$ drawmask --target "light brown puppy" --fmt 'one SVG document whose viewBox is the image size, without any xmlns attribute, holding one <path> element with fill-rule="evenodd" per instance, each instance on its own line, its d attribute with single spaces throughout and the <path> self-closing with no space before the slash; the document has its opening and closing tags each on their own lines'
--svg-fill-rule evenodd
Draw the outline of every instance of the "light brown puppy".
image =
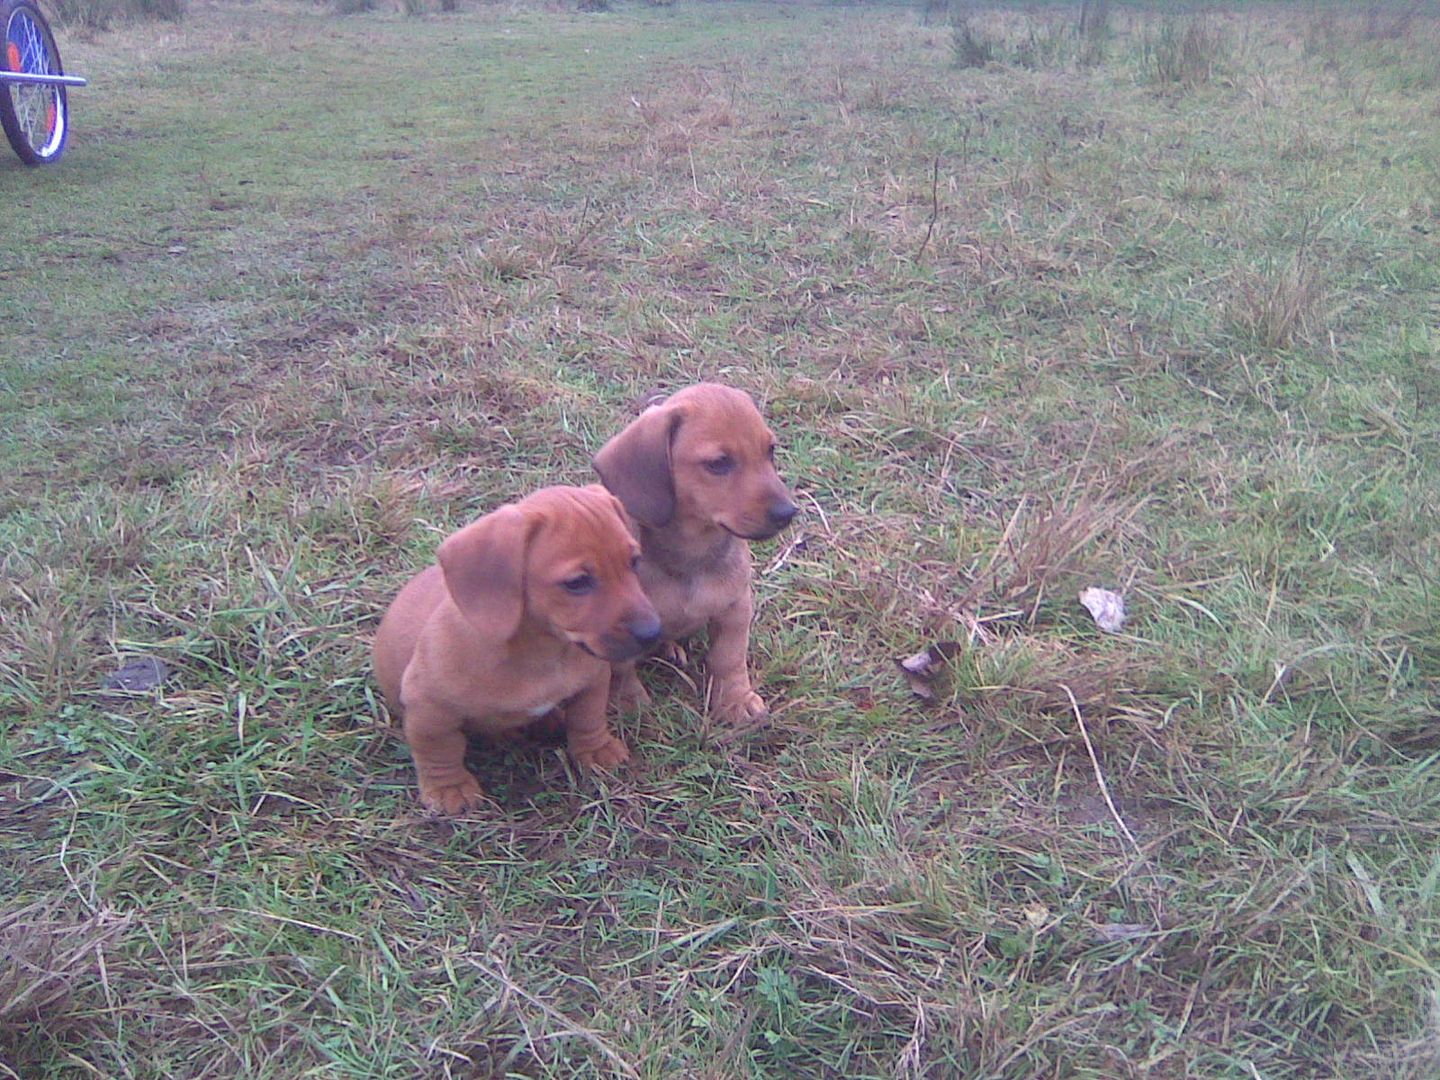
<svg viewBox="0 0 1440 1080">
<path fill-rule="evenodd" d="M 628 749 L 609 729 L 604 715 L 612 662 L 635 658 L 658 640 L 661 624 L 634 571 L 640 551 L 624 520 L 621 504 L 601 486 L 544 488 L 513 505 L 504 506 L 448 537 L 439 547 L 438 562 L 411 580 L 391 604 L 378 629 L 373 648 L 374 672 L 392 712 L 400 716 L 417 770 L 421 803 L 431 810 L 455 815 L 479 804 L 482 788 L 464 765 L 467 734 L 496 736 L 513 732 L 557 708 L 563 711 L 570 755 L 583 766 L 607 768 L 628 760 Z"/>
<path fill-rule="evenodd" d="M 703 383 L 680 391 L 650 408 L 601 448 L 593 463 L 605 486 L 622 501 L 641 544 L 640 578 L 662 621 L 662 641 L 673 642 L 708 627 L 712 706 L 719 721 L 736 724 L 767 714 L 766 703 L 752 688 L 747 662 L 750 625 L 753 616 L 752 565 L 747 541 L 768 539 L 789 524 L 798 511 L 774 468 L 774 438 L 748 393 L 718 384 Z M 636 707 L 649 700 L 630 661 L 615 664 L 611 698 L 621 708 Z"/>
</svg>

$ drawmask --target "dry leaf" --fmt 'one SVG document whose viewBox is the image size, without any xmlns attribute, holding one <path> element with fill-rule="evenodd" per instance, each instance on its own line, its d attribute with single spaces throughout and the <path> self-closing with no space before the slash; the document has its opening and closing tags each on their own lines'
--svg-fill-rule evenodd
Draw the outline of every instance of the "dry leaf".
<svg viewBox="0 0 1440 1080">
<path fill-rule="evenodd" d="M 1088 610 L 1101 630 L 1110 633 L 1118 633 L 1123 626 L 1126 616 L 1123 598 L 1117 593 L 1104 589 L 1091 587 L 1086 589 L 1079 594 L 1079 600 Z"/>
<path fill-rule="evenodd" d="M 1048 908 L 1043 904 L 1037 902 L 1025 905 L 1023 912 L 1026 922 L 1032 930 L 1037 932 L 1046 926 L 1051 920 L 1051 914 Z"/>
<path fill-rule="evenodd" d="M 935 642 L 922 651 L 905 658 L 897 658 L 896 662 L 913 694 L 925 701 L 937 700 L 934 685 L 945 669 L 947 662 L 960 651 L 961 643 L 952 641 Z"/>
</svg>

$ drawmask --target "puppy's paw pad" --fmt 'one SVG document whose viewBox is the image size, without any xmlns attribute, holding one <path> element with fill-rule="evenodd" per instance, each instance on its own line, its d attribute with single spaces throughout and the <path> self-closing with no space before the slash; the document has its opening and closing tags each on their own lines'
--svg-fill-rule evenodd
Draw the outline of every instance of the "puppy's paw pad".
<svg viewBox="0 0 1440 1080">
<path fill-rule="evenodd" d="M 630 754 L 628 747 L 619 739 L 611 736 L 597 746 L 572 750 L 572 756 L 582 767 L 594 769 L 607 770 L 620 765 L 629 760 Z"/>
<path fill-rule="evenodd" d="M 433 813 L 454 816 L 478 808 L 484 800 L 484 794 L 478 782 L 472 777 L 468 777 L 464 780 L 454 784 L 425 786 L 421 788 L 420 799 L 422 806 Z"/>
</svg>

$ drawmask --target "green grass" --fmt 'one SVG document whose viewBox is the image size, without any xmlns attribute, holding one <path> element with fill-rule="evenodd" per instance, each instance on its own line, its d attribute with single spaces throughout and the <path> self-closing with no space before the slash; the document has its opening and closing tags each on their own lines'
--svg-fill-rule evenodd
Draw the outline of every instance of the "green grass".
<svg viewBox="0 0 1440 1080">
<path fill-rule="evenodd" d="M 957 67 L 949 25 L 925 25 L 918 7 L 696 3 L 594 14 L 500 5 L 416 18 L 391 10 L 347 17 L 270 2 L 193 8 L 182 23 L 61 39 L 69 68 L 86 74 L 64 163 L 39 172 L 0 159 L 5 248 L 0 294 L 0 1076 L 1432 1077 L 1440 1067 L 1437 514 L 1440 29 L 1428 12 L 1273 4 L 1206 15 L 1202 78 L 1161 73 L 1155 45 L 1186 41 L 1185 15 L 1115 4 L 1104 35 L 1081 41 L 1074 6 L 963 10 L 994 62 Z M 650 389 L 726 379 L 765 400 L 805 517 L 785 540 L 760 548 L 754 663 L 776 714 L 770 729 L 733 739 L 699 714 L 698 672 L 652 674 L 653 710 L 619 721 L 636 757 L 613 778 L 580 777 L 553 747 L 477 748 L 472 762 L 495 805 L 460 822 L 418 813 L 408 755 L 375 698 L 366 645 L 384 604 L 452 527 L 539 484 L 589 479 L 588 458 Z M 892 662 L 940 639 L 963 643 L 931 706 L 913 700 Z M 1123 589 L 1132 615 L 1123 635 L 1102 638 L 1074 597 L 1089 584 Z M 174 675 L 150 693 L 104 691 L 103 677 L 134 656 L 158 656 Z"/>
</svg>

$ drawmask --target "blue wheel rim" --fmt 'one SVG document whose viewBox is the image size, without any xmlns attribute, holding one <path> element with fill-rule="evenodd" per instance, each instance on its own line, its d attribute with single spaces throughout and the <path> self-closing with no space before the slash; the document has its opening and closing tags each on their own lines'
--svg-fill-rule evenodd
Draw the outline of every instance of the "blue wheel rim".
<svg viewBox="0 0 1440 1080">
<path fill-rule="evenodd" d="M 21 133 L 37 156 L 46 159 L 56 156 L 64 144 L 67 120 L 66 99 L 62 88 L 42 85 L 10 84 L 5 89 L 10 95 Z M 6 63 L 13 71 L 18 56 L 20 72 L 32 74 L 62 75 L 59 59 L 51 50 L 44 30 L 26 10 L 12 12 L 6 30 Z"/>
</svg>

